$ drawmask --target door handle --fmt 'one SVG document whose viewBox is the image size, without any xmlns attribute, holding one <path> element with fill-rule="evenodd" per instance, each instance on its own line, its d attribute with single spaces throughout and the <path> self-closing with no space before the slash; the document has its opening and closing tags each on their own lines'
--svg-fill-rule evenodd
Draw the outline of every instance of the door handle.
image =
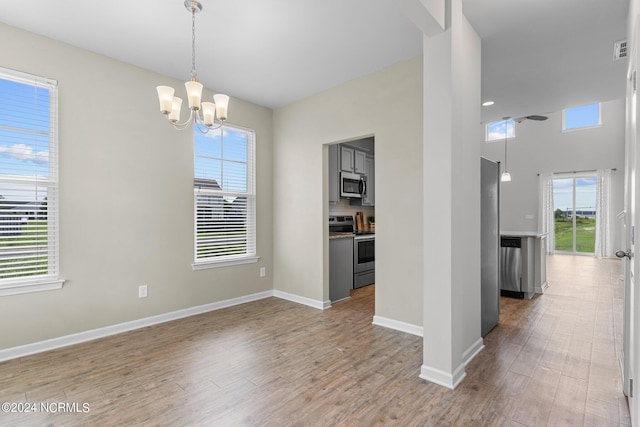
<svg viewBox="0 0 640 427">
<path fill-rule="evenodd" d="M 628 257 L 626 258 L 631 259 L 633 256 L 633 251 L 632 253 L 630 248 L 629 250 L 626 251 L 626 252 L 622 250 L 619 250 L 615 252 L 616 257 L 621 258 Z"/>
</svg>

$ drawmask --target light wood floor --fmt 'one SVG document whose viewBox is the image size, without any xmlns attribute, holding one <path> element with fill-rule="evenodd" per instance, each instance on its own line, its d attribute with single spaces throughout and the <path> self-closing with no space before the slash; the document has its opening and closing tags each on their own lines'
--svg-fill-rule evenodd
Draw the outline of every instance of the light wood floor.
<svg viewBox="0 0 640 427">
<path fill-rule="evenodd" d="M 630 424 L 625 400 L 621 392 L 615 347 L 619 345 L 622 296 L 618 261 L 558 255 L 550 257 L 548 268 L 551 286 L 546 294 L 528 301 L 502 298 L 501 324 L 485 338 L 485 348 L 467 367 L 467 379 L 454 391 L 418 379 L 422 358 L 422 339 L 373 325 L 373 286 L 358 290 L 351 299 L 323 312 L 276 298 L 271 298 L 16 360 L 0 363 L 0 402 L 74 402 L 91 404 L 89 413 L 27 414 L 23 415 L 0 413 L 0 425 L 151 425 L 368 426 L 372 425 L 435 426 L 503 425 L 508 426 L 580 425 L 599 426 Z"/>
</svg>

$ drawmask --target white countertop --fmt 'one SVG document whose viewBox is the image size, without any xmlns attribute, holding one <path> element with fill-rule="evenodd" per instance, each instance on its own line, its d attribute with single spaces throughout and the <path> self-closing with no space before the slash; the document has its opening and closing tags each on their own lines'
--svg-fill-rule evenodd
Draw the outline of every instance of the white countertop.
<svg viewBox="0 0 640 427">
<path fill-rule="evenodd" d="M 501 236 L 525 237 L 529 237 L 540 238 L 545 237 L 549 234 L 547 232 L 529 231 L 501 231 Z"/>
</svg>

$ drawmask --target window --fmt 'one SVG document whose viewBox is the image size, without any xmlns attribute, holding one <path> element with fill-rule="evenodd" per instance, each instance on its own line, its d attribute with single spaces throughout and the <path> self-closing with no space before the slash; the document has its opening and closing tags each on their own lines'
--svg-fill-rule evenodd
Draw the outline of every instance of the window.
<svg viewBox="0 0 640 427">
<path fill-rule="evenodd" d="M 555 251 L 559 252 L 580 253 L 588 253 L 593 254 L 595 250 L 596 222 L 596 191 L 597 177 L 591 174 L 581 174 L 577 176 L 553 178 L 553 196 L 555 247 Z"/>
<path fill-rule="evenodd" d="M 601 118 L 600 103 L 594 103 L 592 104 L 569 108 L 563 110 L 563 130 L 572 130 L 598 126 L 602 125 Z"/>
<path fill-rule="evenodd" d="M 194 156 L 195 256 L 194 269 L 253 262 L 257 262 L 256 249 L 256 228 L 255 223 L 256 211 L 255 180 L 255 136 L 254 131 L 226 124 L 223 128 L 204 135 L 197 131 L 194 132 Z"/>
<path fill-rule="evenodd" d="M 512 119 L 507 120 L 503 120 L 494 122 L 487 123 L 485 130 L 485 141 L 488 142 L 492 141 L 505 140 L 505 132 L 508 139 L 509 138 L 515 138 L 515 125 Z"/>
<path fill-rule="evenodd" d="M 57 140 L 57 81 L 6 69 L 0 67 L 0 295 L 61 288 L 63 283 L 58 277 L 58 220 L 57 216 L 58 190 Z"/>
</svg>

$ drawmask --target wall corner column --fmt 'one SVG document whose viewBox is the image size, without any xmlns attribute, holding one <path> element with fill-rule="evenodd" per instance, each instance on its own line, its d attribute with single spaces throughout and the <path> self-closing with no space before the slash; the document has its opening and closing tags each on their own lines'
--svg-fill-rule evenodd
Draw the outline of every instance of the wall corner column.
<svg viewBox="0 0 640 427">
<path fill-rule="evenodd" d="M 424 334 L 423 361 L 420 378 L 454 389 L 465 377 L 465 365 L 482 347 L 480 301 L 480 164 L 482 133 L 480 110 L 480 39 L 464 16 L 461 0 L 443 0 L 446 12 L 446 28 L 435 35 L 424 34 L 423 82 L 424 128 L 423 153 L 423 254 L 423 324 Z"/>
</svg>

